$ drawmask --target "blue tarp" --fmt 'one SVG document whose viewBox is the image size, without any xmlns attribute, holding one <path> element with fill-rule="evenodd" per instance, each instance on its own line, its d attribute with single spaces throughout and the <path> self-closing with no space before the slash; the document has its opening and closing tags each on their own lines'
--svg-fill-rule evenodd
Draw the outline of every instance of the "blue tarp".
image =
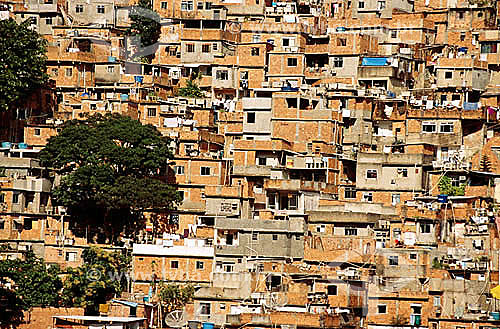
<svg viewBox="0 0 500 329">
<path fill-rule="evenodd" d="M 464 102 L 463 105 L 463 109 L 466 110 L 477 110 L 479 107 L 479 103 L 475 102 L 475 103 L 468 102 Z"/>
<path fill-rule="evenodd" d="M 362 60 L 362 66 L 384 66 L 389 65 L 387 57 L 364 57 Z"/>
</svg>

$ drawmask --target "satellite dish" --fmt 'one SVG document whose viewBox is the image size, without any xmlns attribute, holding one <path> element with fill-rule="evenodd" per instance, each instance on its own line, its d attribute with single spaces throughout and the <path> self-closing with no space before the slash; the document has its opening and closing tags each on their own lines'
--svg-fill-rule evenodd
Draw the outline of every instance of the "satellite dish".
<svg viewBox="0 0 500 329">
<path fill-rule="evenodd" d="M 187 320 L 185 314 L 185 312 L 180 310 L 176 310 L 167 314 L 165 318 L 166 325 L 172 328 L 179 328 L 183 327 L 187 324 Z"/>
<path fill-rule="evenodd" d="M 288 302 L 288 298 L 285 292 L 272 292 L 266 296 L 264 300 L 264 304 L 269 308 L 274 309 L 276 308 L 285 306 Z"/>
</svg>

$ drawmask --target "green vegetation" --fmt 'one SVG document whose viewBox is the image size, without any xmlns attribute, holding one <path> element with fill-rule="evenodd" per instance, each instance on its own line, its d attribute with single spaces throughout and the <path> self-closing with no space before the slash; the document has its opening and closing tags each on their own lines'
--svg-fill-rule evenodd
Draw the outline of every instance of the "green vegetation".
<svg viewBox="0 0 500 329">
<path fill-rule="evenodd" d="M 445 194 L 449 196 L 461 196 L 465 195 L 465 192 L 466 184 L 462 184 L 459 186 L 452 186 L 450 178 L 446 176 L 442 176 L 439 181 L 438 184 L 439 190 L 441 194 Z"/>
<path fill-rule="evenodd" d="M 30 251 L 26 256 L 26 260 L 18 259 L 10 259 L 0 261 L 0 283 L 11 283 L 12 289 L 3 286 L 0 290 L 0 324 L 8 323 L 14 325 L 19 324 L 23 317 L 23 311 L 39 306 L 41 307 L 58 306 L 61 300 L 59 293 L 62 287 L 62 282 L 58 275 L 60 271 L 58 266 L 53 266 L 47 267 L 44 261 L 38 258 Z"/>
<path fill-rule="evenodd" d="M 173 311 L 182 309 L 185 305 L 191 302 L 194 296 L 195 288 L 191 285 L 182 286 L 173 284 L 165 284 L 161 283 L 158 290 L 158 294 L 160 298 L 162 310 L 163 317 L 163 321 L 165 320 L 165 316 L 169 313 Z"/>
<path fill-rule="evenodd" d="M 53 199 L 56 204 L 67 207 L 75 232 L 88 230 L 98 235 L 98 239 L 110 243 L 116 242 L 120 233 L 131 233 L 144 226 L 143 210 L 163 212 L 173 208 L 181 198 L 175 188 L 165 182 L 164 178 L 166 174 L 169 160 L 173 158 L 169 145 L 170 139 L 163 137 L 152 125 L 143 125 L 139 122 L 128 117 L 115 115 L 96 116 L 80 121 L 75 120 L 67 122 L 59 134 L 49 139 L 48 144 L 39 154 L 43 165 L 54 168 L 64 175 L 59 186 L 53 190 Z"/>
<path fill-rule="evenodd" d="M 199 98 L 203 97 L 203 93 L 197 84 L 192 80 L 188 80 L 186 83 L 186 87 L 179 88 L 179 93 L 178 91 L 179 96 L 186 97 Z"/>
<path fill-rule="evenodd" d="M 64 281 L 63 300 L 63 305 L 70 306 L 84 307 L 86 313 L 91 315 L 98 314 L 99 304 L 103 304 L 126 289 L 127 285 L 127 277 L 130 267 L 131 258 L 119 252 L 107 252 L 95 247 L 86 250 L 82 253 L 83 265 L 75 269 L 69 269 L 68 274 Z"/>
<path fill-rule="evenodd" d="M 136 45 L 145 48 L 150 47 L 156 44 L 161 34 L 160 15 L 152 10 L 152 2 L 147 0 L 140 0 L 137 5 L 133 7 L 130 14 L 131 26 L 127 32 L 130 35 L 136 36 L 140 37 L 140 44 Z M 140 56 L 142 61 L 145 62 L 150 63 L 156 49 L 141 49 L 137 55 Z"/>
<path fill-rule="evenodd" d="M 29 28 L 30 24 L 30 19 L 18 24 L 11 17 L 9 20 L 0 20 L 0 82 L 0 111 L 12 109 L 16 105 L 27 99 L 27 97 L 46 83 L 48 79 L 46 72 L 46 41 L 36 32 Z"/>
</svg>

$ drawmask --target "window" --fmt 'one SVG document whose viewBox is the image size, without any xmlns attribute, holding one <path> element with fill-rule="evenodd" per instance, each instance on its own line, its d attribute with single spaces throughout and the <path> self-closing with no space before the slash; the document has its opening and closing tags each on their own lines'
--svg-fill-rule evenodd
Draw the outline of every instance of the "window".
<svg viewBox="0 0 500 329">
<path fill-rule="evenodd" d="M 229 80 L 229 75 L 227 70 L 220 70 L 216 71 L 216 79 L 219 80 L 225 81 Z"/>
<path fill-rule="evenodd" d="M 272 193 L 268 194 L 268 203 L 269 209 L 275 209 L 276 207 L 276 195 L 275 193 Z"/>
<path fill-rule="evenodd" d="M 287 61 L 287 65 L 290 67 L 296 67 L 297 65 L 297 58 L 288 58 Z"/>
<path fill-rule="evenodd" d="M 25 218 L 23 224 L 24 231 L 25 230 L 31 230 L 32 228 L 32 224 L 33 220 L 30 218 Z"/>
<path fill-rule="evenodd" d="M 253 241 L 257 241 L 258 239 L 258 232 L 253 232 L 252 235 L 252 239 Z"/>
<path fill-rule="evenodd" d="M 325 233 L 326 229 L 326 226 L 323 224 L 321 225 L 316 226 L 316 232 L 319 233 Z"/>
<path fill-rule="evenodd" d="M 184 166 L 175 166 L 175 169 L 176 175 L 184 175 Z"/>
<path fill-rule="evenodd" d="M 224 304 L 220 304 L 219 308 L 220 306 L 220 310 L 225 310 L 226 309 L 226 305 Z"/>
<path fill-rule="evenodd" d="M 393 266 L 397 266 L 398 264 L 398 256 L 390 256 L 388 257 L 389 265 Z"/>
<path fill-rule="evenodd" d="M 369 179 L 377 179 L 377 170 L 375 169 L 368 169 L 366 172 L 366 178 Z"/>
<path fill-rule="evenodd" d="M 40 136 L 41 132 L 40 128 L 35 128 L 34 131 L 34 135 L 36 136 Z"/>
<path fill-rule="evenodd" d="M 452 79 L 453 73 L 452 71 L 446 71 L 445 74 L 445 79 Z"/>
<path fill-rule="evenodd" d="M 208 167 L 201 167 L 201 175 L 204 176 L 210 176 L 210 169 L 212 168 Z"/>
<path fill-rule="evenodd" d="M 288 197 L 288 208 L 292 210 L 295 209 L 297 209 L 298 205 L 298 194 L 290 194 Z"/>
<path fill-rule="evenodd" d="M 360 9 L 364 9 L 365 5 L 364 7 L 364 1 L 359 1 L 358 4 L 358 8 Z"/>
<path fill-rule="evenodd" d="M 460 41 L 465 41 L 466 34 L 464 33 L 466 32 L 461 32 L 460 35 Z"/>
<path fill-rule="evenodd" d="M 331 285 L 327 286 L 327 294 L 330 295 L 337 295 L 338 293 L 338 287 L 335 285 Z"/>
<path fill-rule="evenodd" d="M 65 74 L 67 77 L 71 77 L 73 73 L 73 69 L 71 68 L 66 68 L 65 73 Z"/>
<path fill-rule="evenodd" d="M 75 262 L 77 257 L 77 253 L 75 252 L 66 252 L 65 257 L 65 261 L 71 262 Z"/>
<path fill-rule="evenodd" d="M 161 9 L 166 10 L 168 7 L 168 2 L 164 1 L 162 1 L 161 4 Z"/>
<path fill-rule="evenodd" d="M 15 191 L 14 193 L 13 191 L 13 195 L 12 202 L 14 204 L 18 204 L 19 202 L 19 197 L 20 193 Z"/>
<path fill-rule="evenodd" d="M 251 124 L 255 123 L 255 113 L 253 112 L 248 112 L 247 115 L 247 123 L 253 123 Z"/>
<path fill-rule="evenodd" d="M 497 47 L 498 43 L 496 42 L 484 42 L 486 43 L 481 43 L 481 53 L 497 53 Z"/>
<path fill-rule="evenodd" d="M 441 296 L 434 296 L 433 301 L 433 305 L 438 307 L 441 306 Z"/>
<path fill-rule="evenodd" d="M 203 10 L 204 6 L 203 2 L 197 2 L 197 9 L 199 10 Z"/>
<path fill-rule="evenodd" d="M 190 43 L 191 44 L 186 44 L 186 52 L 191 53 L 195 52 L 195 45 Z"/>
<path fill-rule="evenodd" d="M 110 73 L 114 73 L 114 66 L 107 66 L 107 72 Z"/>
<path fill-rule="evenodd" d="M 205 5 L 205 10 L 210 10 L 212 7 L 212 2 L 206 2 Z"/>
<path fill-rule="evenodd" d="M 5 228 L 5 221 L 4 220 L 0 220 L 0 230 L 4 230 Z"/>
<path fill-rule="evenodd" d="M 156 108 L 148 108 L 147 114 L 148 112 L 148 117 L 155 117 L 156 115 Z"/>
<path fill-rule="evenodd" d="M 417 253 L 410 253 L 409 259 L 412 260 L 417 260 Z"/>
<path fill-rule="evenodd" d="M 346 46 L 346 39 L 344 38 L 337 38 L 337 46 Z"/>
<path fill-rule="evenodd" d="M 373 194 L 370 192 L 366 192 L 364 193 L 363 194 L 363 201 L 366 202 L 373 202 Z"/>
<path fill-rule="evenodd" d="M 440 133 L 453 133 L 453 122 L 445 122 L 440 124 Z"/>
<path fill-rule="evenodd" d="M 377 10 L 384 10 L 386 7 L 386 3 L 385 1 L 381 1 L 379 0 L 377 3 Z"/>
<path fill-rule="evenodd" d="M 84 9 L 83 5 L 76 5 L 75 10 L 76 13 L 83 13 Z"/>
<path fill-rule="evenodd" d="M 421 314 L 422 310 L 422 306 L 419 304 L 412 304 L 411 306 L 412 314 L 417 314 L 417 315 Z"/>
<path fill-rule="evenodd" d="M 252 40 L 254 43 L 261 42 L 261 35 L 256 34 L 252 36 Z"/>
<path fill-rule="evenodd" d="M 179 264 L 177 260 L 172 260 L 170 263 L 170 268 L 173 269 L 177 269 L 179 268 Z"/>
<path fill-rule="evenodd" d="M 251 56 L 259 56 L 260 53 L 260 49 L 256 47 L 252 47 L 251 50 Z"/>
<path fill-rule="evenodd" d="M 181 11 L 192 11 L 193 9 L 193 1 L 181 1 Z"/>
<path fill-rule="evenodd" d="M 210 53 L 210 44 L 203 44 L 202 47 L 202 52 L 205 53 Z"/>
<path fill-rule="evenodd" d="M 274 241 L 278 240 L 278 235 L 276 234 L 272 234 L 272 240 Z"/>
<path fill-rule="evenodd" d="M 333 66 L 337 68 L 342 68 L 343 66 L 343 57 L 334 57 L 333 60 Z"/>
<path fill-rule="evenodd" d="M 400 195 L 399 193 L 395 193 L 391 195 L 392 201 L 392 205 L 396 205 L 400 203 Z"/>
<path fill-rule="evenodd" d="M 398 178 L 404 178 L 408 177 L 408 169 L 406 168 L 398 168 L 397 171 Z"/>
<path fill-rule="evenodd" d="M 97 5 L 97 13 L 100 14 L 104 14 L 105 12 L 105 6 L 103 5 Z"/>
<path fill-rule="evenodd" d="M 385 304 L 381 304 L 377 305 L 377 313 L 380 314 L 386 314 L 387 312 L 387 305 Z"/>
<path fill-rule="evenodd" d="M 204 268 L 204 262 L 202 261 L 196 261 L 196 269 L 203 270 Z"/>
<path fill-rule="evenodd" d="M 420 232 L 424 234 L 428 234 L 431 233 L 432 225 L 429 223 L 420 223 Z"/>
<path fill-rule="evenodd" d="M 423 122 L 422 125 L 422 132 L 428 133 L 432 133 L 436 132 L 436 123 L 432 122 Z"/>
<path fill-rule="evenodd" d="M 212 47 L 213 51 L 217 51 L 218 49 L 218 44 L 216 43 L 212 43 Z"/>
<path fill-rule="evenodd" d="M 210 303 L 200 303 L 200 312 L 198 312 L 202 315 L 210 315 L 211 311 L 211 307 Z"/>
<path fill-rule="evenodd" d="M 457 18 L 461 20 L 464 19 L 464 13 L 463 11 L 459 11 L 458 13 L 457 11 Z"/>
<path fill-rule="evenodd" d="M 355 199 L 356 197 L 356 190 L 352 188 L 346 188 L 344 191 L 344 198 L 347 199 Z"/>
<path fill-rule="evenodd" d="M 0 203 L 4 203 L 5 201 L 5 194 L 4 193 L 0 193 Z"/>
<path fill-rule="evenodd" d="M 345 235 L 348 236 L 354 236 L 358 235 L 358 233 L 357 228 L 345 228 Z"/>
<path fill-rule="evenodd" d="M 391 33 L 391 38 L 397 38 L 398 31 L 396 30 L 392 30 Z"/>
</svg>

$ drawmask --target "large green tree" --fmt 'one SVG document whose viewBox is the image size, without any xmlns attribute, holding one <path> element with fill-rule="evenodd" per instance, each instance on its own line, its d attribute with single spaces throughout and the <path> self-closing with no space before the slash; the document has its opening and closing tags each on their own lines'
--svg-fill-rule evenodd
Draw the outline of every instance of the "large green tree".
<svg viewBox="0 0 500 329">
<path fill-rule="evenodd" d="M 62 282 L 59 277 L 60 271 L 58 266 L 53 265 L 47 266 L 43 260 L 37 257 L 32 252 L 28 252 L 25 259 L 10 259 L 0 261 L 0 280 L 6 282 L 11 282 L 15 288 L 16 293 L 23 301 L 24 309 L 29 309 L 33 307 L 40 306 L 46 307 L 59 305 L 60 299 L 58 294 L 62 286 Z"/>
<path fill-rule="evenodd" d="M 169 147 L 170 139 L 163 137 L 152 125 L 143 125 L 139 122 L 128 117 L 115 115 L 96 116 L 80 121 L 76 120 L 67 122 L 59 134 L 49 139 L 48 144 L 39 154 L 43 165 L 57 169 L 63 176 L 60 183 L 53 191 L 53 197 L 56 204 L 66 206 L 76 232 L 80 228 L 87 232 L 98 231 L 113 243 L 121 232 L 132 233 L 144 223 L 141 214 L 145 211 L 155 211 L 164 212 L 173 208 L 180 198 L 178 193 L 174 187 L 166 183 L 166 175 L 169 161 L 173 156 Z"/>
<path fill-rule="evenodd" d="M 0 261 L 0 325 L 18 325 L 23 318 L 23 311 L 31 309 L 33 307 L 42 307 L 57 306 L 61 303 L 60 293 L 62 286 L 62 282 L 59 276 L 60 272 L 59 267 L 53 265 L 48 267 L 42 259 L 38 258 L 31 252 L 28 252 L 25 259 L 9 259 Z M 10 284 L 12 288 L 7 288 L 6 284 Z"/>
<path fill-rule="evenodd" d="M 29 19 L 18 25 L 12 18 L 0 21 L 0 110 L 4 111 L 13 108 L 46 83 L 48 78 L 46 71 L 46 41 L 35 31 L 29 28 L 30 24 Z"/>
<path fill-rule="evenodd" d="M 139 49 L 135 56 L 146 58 L 150 61 L 153 57 L 156 50 L 155 44 L 158 42 L 161 32 L 160 16 L 157 12 L 153 11 L 152 5 L 152 1 L 148 0 L 139 0 L 138 4 L 132 7 L 129 16 L 131 20 L 131 25 L 127 32 L 130 35 L 139 37 L 139 39 L 136 45 Z"/>
<path fill-rule="evenodd" d="M 84 307 L 86 314 L 92 315 L 99 314 L 99 304 L 104 304 L 116 295 L 118 295 L 127 288 L 127 279 L 130 268 L 130 257 L 120 252 L 108 252 L 96 247 L 92 247 L 83 251 L 82 255 L 83 261 L 83 265 L 77 268 L 69 268 L 68 273 L 64 281 L 63 297 L 64 305 L 69 306 Z"/>
</svg>

